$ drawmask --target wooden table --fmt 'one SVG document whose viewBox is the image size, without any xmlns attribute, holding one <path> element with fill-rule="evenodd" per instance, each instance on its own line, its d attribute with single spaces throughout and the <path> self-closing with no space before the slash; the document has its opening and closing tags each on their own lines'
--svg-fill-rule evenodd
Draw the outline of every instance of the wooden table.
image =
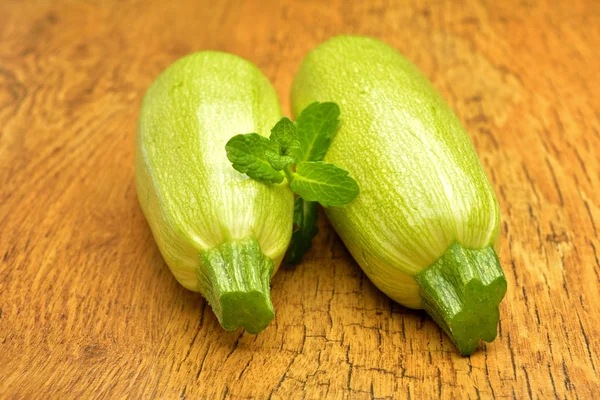
<svg viewBox="0 0 600 400">
<path fill-rule="evenodd" d="M 3 1 L 0 5 L 0 398 L 308 398 L 598 398 L 600 394 L 600 238 L 600 55 L 600 3 L 594 0 L 557 2 L 550 7 L 530 1 L 471 1 L 468 6 L 454 6 L 454 2 L 322 1 L 193 1 L 177 3 L 159 0 L 151 2 Z M 216 49 L 235 53 L 256 63 L 277 87 L 285 112 L 289 111 L 289 87 L 304 53 L 336 33 L 360 33 L 382 38 L 405 53 L 431 78 L 465 124 L 500 200 L 502 211 L 504 244 L 500 255 L 510 288 L 502 305 L 498 339 L 467 358 L 460 357 L 451 343 L 425 314 L 395 305 L 368 281 L 323 218 L 316 246 L 296 269 L 283 268 L 272 280 L 272 295 L 277 315 L 271 326 L 259 335 L 223 331 L 201 295 L 185 290 L 173 278 L 160 255 L 138 205 L 134 183 L 133 146 L 139 106 L 144 91 L 161 70 L 181 56 L 197 50 Z"/>
</svg>

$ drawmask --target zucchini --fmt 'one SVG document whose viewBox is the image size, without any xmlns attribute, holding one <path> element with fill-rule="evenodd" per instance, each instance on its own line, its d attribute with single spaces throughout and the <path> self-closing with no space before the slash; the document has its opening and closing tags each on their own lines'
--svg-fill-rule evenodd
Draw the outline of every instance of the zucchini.
<svg viewBox="0 0 600 400">
<path fill-rule="evenodd" d="M 224 150 L 227 140 L 235 133 L 254 132 L 265 135 L 282 114 L 276 93 L 266 78 L 253 64 L 234 55 L 217 52 L 199 52 L 182 58 L 166 69 L 148 89 L 141 106 L 136 144 L 136 182 L 139 201 L 161 253 L 177 281 L 188 289 L 199 292 L 207 299 L 224 329 L 231 330 L 242 327 L 251 333 L 257 333 L 266 327 L 274 316 L 270 293 L 270 279 L 277 270 L 290 240 L 293 217 L 294 197 L 287 184 L 268 185 L 252 180 L 232 169 Z"/>
<path fill-rule="evenodd" d="M 334 101 L 341 107 L 341 126 L 324 159 L 345 169 L 355 178 L 361 189 L 355 201 L 346 206 L 325 209 L 328 219 L 362 269 L 376 286 L 394 300 L 410 308 L 424 308 L 452 339 L 463 355 L 472 354 L 481 339 L 489 342 L 495 339 L 499 315 L 498 306 L 508 287 L 497 256 L 500 239 L 500 219 L 497 199 L 466 133 L 459 120 L 426 78 L 405 57 L 388 45 L 373 38 L 354 36 L 337 36 L 313 49 L 303 61 L 292 85 L 292 109 L 295 115 L 314 101 Z"/>
</svg>

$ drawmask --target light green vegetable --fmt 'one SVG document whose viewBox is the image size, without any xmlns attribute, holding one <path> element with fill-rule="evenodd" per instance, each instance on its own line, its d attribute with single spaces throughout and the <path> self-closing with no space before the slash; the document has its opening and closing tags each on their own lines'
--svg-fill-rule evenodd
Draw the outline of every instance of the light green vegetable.
<svg viewBox="0 0 600 400">
<path fill-rule="evenodd" d="M 258 149 L 249 154 L 263 154 L 269 141 L 258 134 L 267 134 L 269 129 L 282 116 L 276 93 L 262 73 L 252 64 L 236 56 L 217 52 L 199 52 L 183 58 L 167 68 L 149 88 L 142 103 L 136 146 L 136 179 L 139 201 L 163 256 L 177 280 L 188 289 L 200 292 L 207 299 L 221 324 L 227 331 L 243 326 L 249 333 L 256 333 L 265 328 L 274 316 L 270 295 L 270 279 L 279 266 L 291 237 L 294 198 L 286 183 L 267 185 L 248 178 L 233 169 L 223 150 L 228 140 L 236 133 L 257 132 L 250 139 Z M 282 177 L 263 168 L 266 180 L 282 182 Z M 247 163 L 247 168 L 261 171 L 261 158 L 254 156 L 253 163 Z M 250 147 L 243 144 L 244 152 Z"/>
<path fill-rule="evenodd" d="M 351 202 L 359 192 L 358 184 L 346 171 L 333 164 L 320 161 L 326 153 L 338 125 L 339 107 L 333 103 L 314 103 L 305 109 L 295 123 L 284 117 L 273 127 L 269 140 L 254 133 L 236 135 L 230 139 L 225 147 L 233 168 L 247 175 L 253 179 L 267 183 L 280 183 L 286 177 L 293 192 L 299 195 L 294 208 L 294 232 L 286 262 L 293 264 L 298 263 L 306 251 L 310 248 L 312 240 L 318 231 L 316 224 L 317 212 L 316 201 L 325 207 L 336 206 L 343 206 Z"/>
<path fill-rule="evenodd" d="M 496 254 L 499 243 L 500 221 L 498 203 L 472 145 L 459 120 L 423 75 L 398 52 L 386 44 L 374 39 L 355 36 L 340 36 L 325 42 L 307 55 L 296 75 L 292 90 L 292 107 L 295 114 L 314 101 L 335 101 L 341 108 L 341 126 L 324 159 L 345 169 L 355 178 L 362 190 L 355 201 L 343 208 L 326 208 L 327 216 L 353 256 L 374 284 L 393 299 L 410 308 L 424 308 L 455 342 L 461 353 L 467 355 L 475 350 L 480 339 L 491 342 L 495 338 L 499 315 L 498 306 L 506 291 L 506 282 Z"/>
</svg>

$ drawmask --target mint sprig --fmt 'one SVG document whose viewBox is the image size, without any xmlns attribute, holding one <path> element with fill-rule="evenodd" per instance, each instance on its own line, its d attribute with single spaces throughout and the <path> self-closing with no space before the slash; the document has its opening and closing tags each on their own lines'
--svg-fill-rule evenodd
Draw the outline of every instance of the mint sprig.
<svg viewBox="0 0 600 400">
<path fill-rule="evenodd" d="M 316 224 L 317 216 L 316 201 L 325 207 L 336 206 L 343 206 L 351 202 L 359 193 L 358 183 L 345 170 L 333 164 L 322 162 L 339 124 L 339 108 L 336 103 L 327 102 L 323 103 L 315 102 L 303 110 L 295 123 L 284 117 L 274 126 L 268 139 L 255 133 L 234 136 L 226 145 L 227 156 L 235 169 L 256 180 L 271 183 L 281 183 L 284 176 L 289 181 L 290 187 L 299 197 L 295 202 L 294 217 L 294 231 L 286 262 L 294 264 L 298 263 L 311 245 L 312 240 L 318 231 Z"/>
</svg>

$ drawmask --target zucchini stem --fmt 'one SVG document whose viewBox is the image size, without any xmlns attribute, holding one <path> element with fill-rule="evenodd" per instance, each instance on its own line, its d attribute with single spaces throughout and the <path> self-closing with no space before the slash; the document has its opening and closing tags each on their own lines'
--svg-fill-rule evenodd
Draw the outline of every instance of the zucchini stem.
<svg viewBox="0 0 600 400">
<path fill-rule="evenodd" d="M 234 330 L 243 326 L 250 334 L 255 334 L 266 328 L 274 317 L 274 311 L 270 296 L 270 280 L 274 266 L 273 261 L 261 251 L 259 244 L 255 239 L 246 239 L 227 241 L 217 247 L 201 253 L 199 263 L 196 272 L 198 279 L 200 291 L 209 303 L 223 328 L 227 330 Z"/>
<path fill-rule="evenodd" d="M 499 318 L 498 307 L 506 292 L 507 283 L 495 251 L 491 246 L 481 249 L 467 249 L 456 243 L 449 247 L 439 259 L 429 267 L 418 273 L 415 278 L 420 287 L 420 293 L 425 309 L 453 341 L 463 356 L 469 355 L 476 350 L 480 339 L 490 343 L 496 338 Z"/>
</svg>

